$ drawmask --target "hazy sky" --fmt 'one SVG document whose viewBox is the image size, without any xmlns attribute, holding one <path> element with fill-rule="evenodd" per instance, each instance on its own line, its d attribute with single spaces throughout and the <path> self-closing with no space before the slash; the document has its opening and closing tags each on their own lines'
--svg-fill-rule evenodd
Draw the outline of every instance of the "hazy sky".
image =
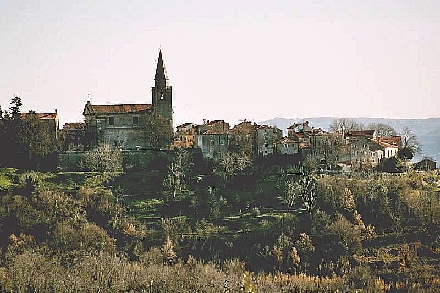
<svg viewBox="0 0 440 293">
<path fill-rule="evenodd" d="M 204 119 L 224 119 L 232 123 L 245 118 L 256 121 L 277 117 L 294 118 L 321 116 L 411 118 L 440 117 L 440 1 L 407 0 L 383 1 L 295 1 L 257 0 L 249 1 L 229 0 L 215 1 L 197 0 L 175 1 L 157 0 L 105 1 L 88 1 L 44 0 L 38 1 L 0 0 L 0 104 L 4 110 L 15 93 L 22 98 L 25 111 L 32 109 L 43 112 L 50 112 L 57 108 L 62 122 L 82 121 L 82 109 L 90 92 L 93 103 L 151 103 L 151 93 L 159 47 L 161 47 L 174 94 L 175 123 L 192 122 L 200 123 Z"/>
</svg>

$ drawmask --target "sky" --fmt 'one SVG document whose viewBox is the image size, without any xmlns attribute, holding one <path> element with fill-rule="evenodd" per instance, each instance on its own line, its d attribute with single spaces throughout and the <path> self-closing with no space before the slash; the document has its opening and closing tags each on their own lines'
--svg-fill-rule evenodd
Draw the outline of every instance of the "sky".
<svg viewBox="0 0 440 293">
<path fill-rule="evenodd" d="M 151 92 L 159 49 L 162 50 L 173 92 L 174 121 L 176 125 L 186 122 L 200 123 L 204 119 L 223 119 L 233 124 L 243 119 L 260 121 L 277 117 L 292 118 L 328 116 L 334 117 L 411 118 L 440 117 L 440 0 L 356 1 L 236 0 L 208 1 L 204 0 L 168 1 L 164 0 L 98 1 L 44 0 L 36 1 L 0 0 L 0 104 L 4 111 L 15 94 L 22 98 L 24 111 L 52 112 L 57 108 L 61 123 L 81 121 L 85 102 L 91 98 L 93 104 L 122 103 L 151 103 Z"/>
</svg>

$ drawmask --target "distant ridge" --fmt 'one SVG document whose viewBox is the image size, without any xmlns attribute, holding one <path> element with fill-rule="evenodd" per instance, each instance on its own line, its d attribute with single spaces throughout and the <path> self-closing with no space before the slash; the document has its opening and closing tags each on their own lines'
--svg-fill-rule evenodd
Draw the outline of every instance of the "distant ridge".
<svg viewBox="0 0 440 293">
<path fill-rule="evenodd" d="M 437 162 L 437 166 L 440 167 L 440 118 L 412 119 L 375 118 L 357 117 L 347 119 L 354 119 L 357 123 L 362 123 L 366 128 L 369 124 L 378 123 L 388 124 L 393 127 L 397 132 L 401 132 L 404 127 L 409 127 L 417 136 L 422 148 L 422 153 L 417 155 L 416 156 L 413 161 L 418 161 L 423 157 L 431 157 Z M 328 131 L 329 127 L 333 120 L 338 118 L 332 117 L 321 117 L 299 118 L 285 118 L 277 117 L 275 118 L 258 122 L 260 124 L 264 124 L 276 126 L 283 131 L 284 135 L 287 135 L 287 128 L 291 125 L 295 123 L 308 121 L 312 127 L 319 128 Z"/>
</svg>

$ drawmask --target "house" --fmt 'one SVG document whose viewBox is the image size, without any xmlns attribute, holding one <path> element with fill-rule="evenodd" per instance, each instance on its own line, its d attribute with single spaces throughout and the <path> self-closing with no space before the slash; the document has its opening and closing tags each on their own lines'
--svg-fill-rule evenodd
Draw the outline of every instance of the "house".
<svg viewBox="0 0 440 293">
<path fill-rule="evenodd" d="M 278 154 L 285 155 L 291 155 L 298 154 L 299 152 L 299 143 L 287 137 L 285 137 L 276 143 L 276 151 Z"/>
<path fill-rule="evenodd" d="M 380 141 L 376 140 L 377 143 L 383 151 L 383 157 L 385 158 L 389 158 L 394 157 L 397 155 L 399 148 L 397 145 L 392 144 L 382 141 Z"/>
<path fill-rule="evenodd" d="M 350 157 L 353 169 L 375 167 L 384 159 L 388 159 L 396 156 L 399 150 L 401 143 L 401 136 L 378 137 L 375 130 L 362 130 L 358 131 L 349 131 L 346 136 L 347 144 L 351 147 Z"/>
<path fill-rule="evenodd" d="M 198 128 L 196 124 L 190 123 L 185 123 L 176 127 L 176 131 L 173 144 L 173 148 L 194 148 L 196 144 L 196 139 Z"/>
<path fill-rule="evenodd" d="M 230 129 L 229 124 L 223 120 L 215 120 L 211 121 L 207 120 L 204 120 L 203 125 L 198 125 L 197 130 L 197 142 L 196 147 L 201 149 L 202 154 L 204 158 L 216 160 L 220 159 L 227 152 L 229 147 L 230 137 Z"/>
<path fill-rule="evenodd" d="M 233 127 L 230 132 L 231 134 L 230 149 L 237 152 L 243 152 L 253 157 L 255 156 L 256 152 L 256 138 L 258 125 L 250 121 L 244 120 Z"/>
<path fill-rule="evenodd" d="M 84 151 L 85 143 L 85 123 L 65 123 L 62 130 L 60 131 L 61 149 L 63 151 Z"/>
<path fill-rule="evenodd" d="M 288 132 L 288 137 L 290 138 L 296 133 L 308 133 L 312 132 L 313 128 L 309 125 L 309 121 L 305 121 L 304 123 L 296 123 L 292 125 L 287 128 Z"/>
<path fill-rule="evenodd" d="M 424 157 L 421 161 L 420 161 L 416 163 L 413 165 L 415 170 L 426 171 L 435 170 L 436 168 L 436 162 L 431 158 Z"/>
<path fill-rule="evenodd" d="M 86 149 L 91 149 L 96 147 L 101 144 L 108 144 L 111 146 L 126 150 L 142 149 L 151 147 L 151 140 L 145 128 L 141 126 L 141 122 L 144 117 L 153 113 L 160 115 L 168 121 L 171 128 L 173 124 L 172 93 L 172 88 L 169 84 L 169 82 L 161 51 L 159 51 L 159 56 L 156 69 L 155 80 L 155 85 L 152 89 L 152 104 L 124 104 L 96 105 L 91 103 L 91 101 L 87 101 L 83 112 L 85 123 L 85 141 Z"/>
<path fill-rule="evenodd" d="M 348 157 L 343 158 L 344 161 L 350 161 L 352 169 L 359 169 L 372 168 L 377 162 L 376 156 L 380 153 L 372 154 L 378 150 L 378 145 L 372 140 L 376 138 L 375 130 L 362 130 L 360 131 L 350 131 L 345 135 L 346 143 L 349 149 L 348 153 Z"/>
<path fill-rule="evenodd" d="M 229 132 L 230 128 L 229 123 L 228 123 L 223 120 L 209 120 L 203 119 L 203 124 L 198 126 L 198 133 L 200 134 L 205 132 L 208 131 L 219 133 L 224 133 Z"/>
<path fill-rule="evenodd" d="M 276 145 L 282 138 L 282 131 L 275 127 L 271 126 L 264 125 L 260 125 L 257 129 L 256 134 L 256 153 L 257 157 L 266 156 L 274 153 Z"/>
</svg>

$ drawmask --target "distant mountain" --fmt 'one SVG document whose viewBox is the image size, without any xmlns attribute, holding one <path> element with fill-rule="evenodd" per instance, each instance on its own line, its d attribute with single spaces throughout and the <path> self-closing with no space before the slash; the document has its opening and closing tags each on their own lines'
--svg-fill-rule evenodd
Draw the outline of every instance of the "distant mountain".
<svg viewBox="0 0 440 293">
<path fill-rule="evenodd" d="M 366 128 L 369 124 L 376 123 L 381 123 L 390 125 L 398 132 L 402 131 L 404 127 L 408 127 L 416 134 L 422 149 L 422 154 L 417 154 L 413 161 L 418 161 L 423 157 L 432 157 L 437 163 L 438 168 L 440 164 L 440 118 L 418 119 L 399 119 L 377 118 L 368 118 L 362 117 L 360 118 L 349 118 L 354 120 L 358 123 L 362 123 Z M 335 118 L 331 117 L 315 117 L 313 118 L 297 118 L 299 119 L 291 118 L 290 119 L 284 118 L 275 118 L 268 120 L 259 122 L 259 124 L 264 124 L 276 126 L 284 131 L 284 135 L 287 135 L 287 128 L 291 125 L 295 123 L 308 121 L 311 126 L 316 128 L 320 128 L 324 130 L 328 130 L 330 125 Z"/>
</svg>

